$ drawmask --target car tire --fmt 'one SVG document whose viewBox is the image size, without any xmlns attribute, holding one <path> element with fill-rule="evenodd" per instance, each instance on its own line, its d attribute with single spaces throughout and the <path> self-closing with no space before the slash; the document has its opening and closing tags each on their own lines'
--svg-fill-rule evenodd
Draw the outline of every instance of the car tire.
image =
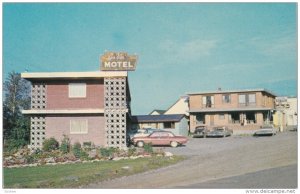
<svg viewBox="0 0 300 194">
<path fill-rule="evenodd" d="M 144 147 L 144 142 L 143 141 L 139 141 L 138 143 L 137 141 L 137 147 L 141 147 L 139 148 Z"/>
<path fill-rule="evenodd" d="M 178 146 L 178 142 L 174 141 L 173 141 L 170 143 L 171 147 L 177 147 Z"/>
</svg>

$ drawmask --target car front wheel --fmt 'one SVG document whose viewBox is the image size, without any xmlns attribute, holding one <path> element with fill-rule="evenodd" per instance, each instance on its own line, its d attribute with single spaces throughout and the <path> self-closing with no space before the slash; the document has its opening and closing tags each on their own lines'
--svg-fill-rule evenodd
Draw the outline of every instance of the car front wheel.
<svg viewBox="0 0 300 194">
<path fill-rule="evenodd" d="M 144 142 L 140 141 L 138 143 L 137 141 L 137 146 L 140 147 L 144 147 Z"/>
<path fill-rule="evenodd" d="M 179 144 L 175 141 L 173 141 L 170 143 L 171 147 L 177 147 L 178 145 Z"/>
</svg>

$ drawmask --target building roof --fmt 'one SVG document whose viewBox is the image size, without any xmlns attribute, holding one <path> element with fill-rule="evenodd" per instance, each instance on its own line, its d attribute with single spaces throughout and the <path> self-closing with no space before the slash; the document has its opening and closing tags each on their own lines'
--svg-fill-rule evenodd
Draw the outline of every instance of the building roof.
<svg viewBox="0 0 300 194">
<path fill-rule="evenodd" d="M 41 114 L 50 115 L 54 115 L 59 114 L 57 115 L 66 114 L 104 114 L 104 109 L 62 109 L 56 110 L 42 109 L 36 110 L 30 109 L 32 110 L 22 110 L 22 114 L 34 115 L 36 114 L 40 115 Z M 126 111 L 128 111 L 127 109 Z"/>
<path fill-rule="evenodd" d="M 200 113 L 217 112 L 230 112 L 247 111 L 260 111 L 275 110 L 271 108 L 261 107 L 240 107 L 238 108 L 202 108 L 190 109 L 189 113 Z"/>
<path fill-rule="evenodd" d="M 182 114 L 173 114 L 171 115 L 136 115 L 131 117 L 133 123 L 147 123 L 164 122 L 178 122 L 186 115 Z"/>
<path fill-rule="evenodd" d="M 222 90 L 212 91 L 196 92 L 192 92 L 186 94 L 188 95 L 192 95 L 211 94 L 215 94 L 232 93 L 236 93 L 253 92 L 265 92 L 275 97 L 278 96 L 273 93 L 265 89 L 261 88 L 256 88 L 258 89 L 249 89 L 233 90 Z"/>
<path fill-rule="evenodd" d="M 160 114 L 164 114 L 166 110 L 162 110 L 154 109 L 153 111 L 148 114 L 150 115 L 154 112 L 156 112 Z"/>
<path fill-rule="evenodd" d="M 31 80 L 34 79 L 76 79 L 80 78 L 87 79 L 92 79 L 110 77 L 127 77 L 127 72 L 125 71 L 95 71 L 93 72 L 45 72 L 21 73 L 21 77 L 25 79 Z"/>
</svg>

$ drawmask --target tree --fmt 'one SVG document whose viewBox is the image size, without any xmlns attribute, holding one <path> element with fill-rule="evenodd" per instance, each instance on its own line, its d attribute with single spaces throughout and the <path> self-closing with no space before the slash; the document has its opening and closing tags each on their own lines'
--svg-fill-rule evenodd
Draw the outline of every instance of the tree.
<svg viewBox="0 0 300 194">
<path fill-rule="evenodd" d="M 29 118 L 22 115 L 21 110 L 30 108 L 30 83 L 24 79 L 22 79 L 20 73 L 10 72 L 8 77 L 4 83 L 4 92 L 3 115 L 3 134 L 4 142 L 12 142 L 12 140 L 21 144 L 20 146 L 29 142 L 30 132 L 30 123 Z"/>
</svg>

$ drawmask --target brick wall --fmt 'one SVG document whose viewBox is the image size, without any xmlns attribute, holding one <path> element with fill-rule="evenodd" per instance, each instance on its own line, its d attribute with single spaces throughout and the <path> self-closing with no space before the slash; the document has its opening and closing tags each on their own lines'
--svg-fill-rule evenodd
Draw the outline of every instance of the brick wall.
<svg viewBox="0 0 300 194">
<path fill-rule="evenodd" d="M 202 98 L 205 96 L 214 96 L 214 101 L 213 108 L 236 108 L 240 107 L 239 102 L 239 94 L 255 94 L 256 96 L 256 103 L 255 107 L 265 107 L 274 108 L 274 97 L 271 96 L 265 93 L 259 92 L 246 92 L 242 93 L 229 93 L 231 98 L 230 103 L 224 103 L 222 100 L 224 94 L 205 94 L 191 95 L 189 99 L 189 104 L 191 109 L 195 109 L 206 108 L 202 103 Z"/>
<path fill-rule="evenodd" d="M 60 142 L 63 137 L 63 135 L 67 135 L 70 139 L 72 143 L 79 142 L 82 144 L 84 142 L 92 142 L 96 145 L 100 146 L 104 146 L 106 142 L 104 125 L 105 125 L 104 117 L 102 116 L 54 116 L 52 117 L 46 117 L 46 138 L 54 137 L 56 139 Z M 73 119 L 87 119 L 88 121 L 88 133 L 86 134 L 70 134 L 70 120 Z"/>
<path fill-rule="evenodd" d="M 91 108 L 103 108 L 104 106 L 104 91 L 103 80 L 98 80 L 94 81 L 90 80 L 84 80 L 82 81 L 62 81 L 48 82 L 47 85 L 47 104 L 46 109 L 70 109 Z M 81 83 L 85 83 L 87 84 L 86 93 L 86 98 L 69 98 L 69 83 L 75 83 L 77 82 Z"/>
</svg>

